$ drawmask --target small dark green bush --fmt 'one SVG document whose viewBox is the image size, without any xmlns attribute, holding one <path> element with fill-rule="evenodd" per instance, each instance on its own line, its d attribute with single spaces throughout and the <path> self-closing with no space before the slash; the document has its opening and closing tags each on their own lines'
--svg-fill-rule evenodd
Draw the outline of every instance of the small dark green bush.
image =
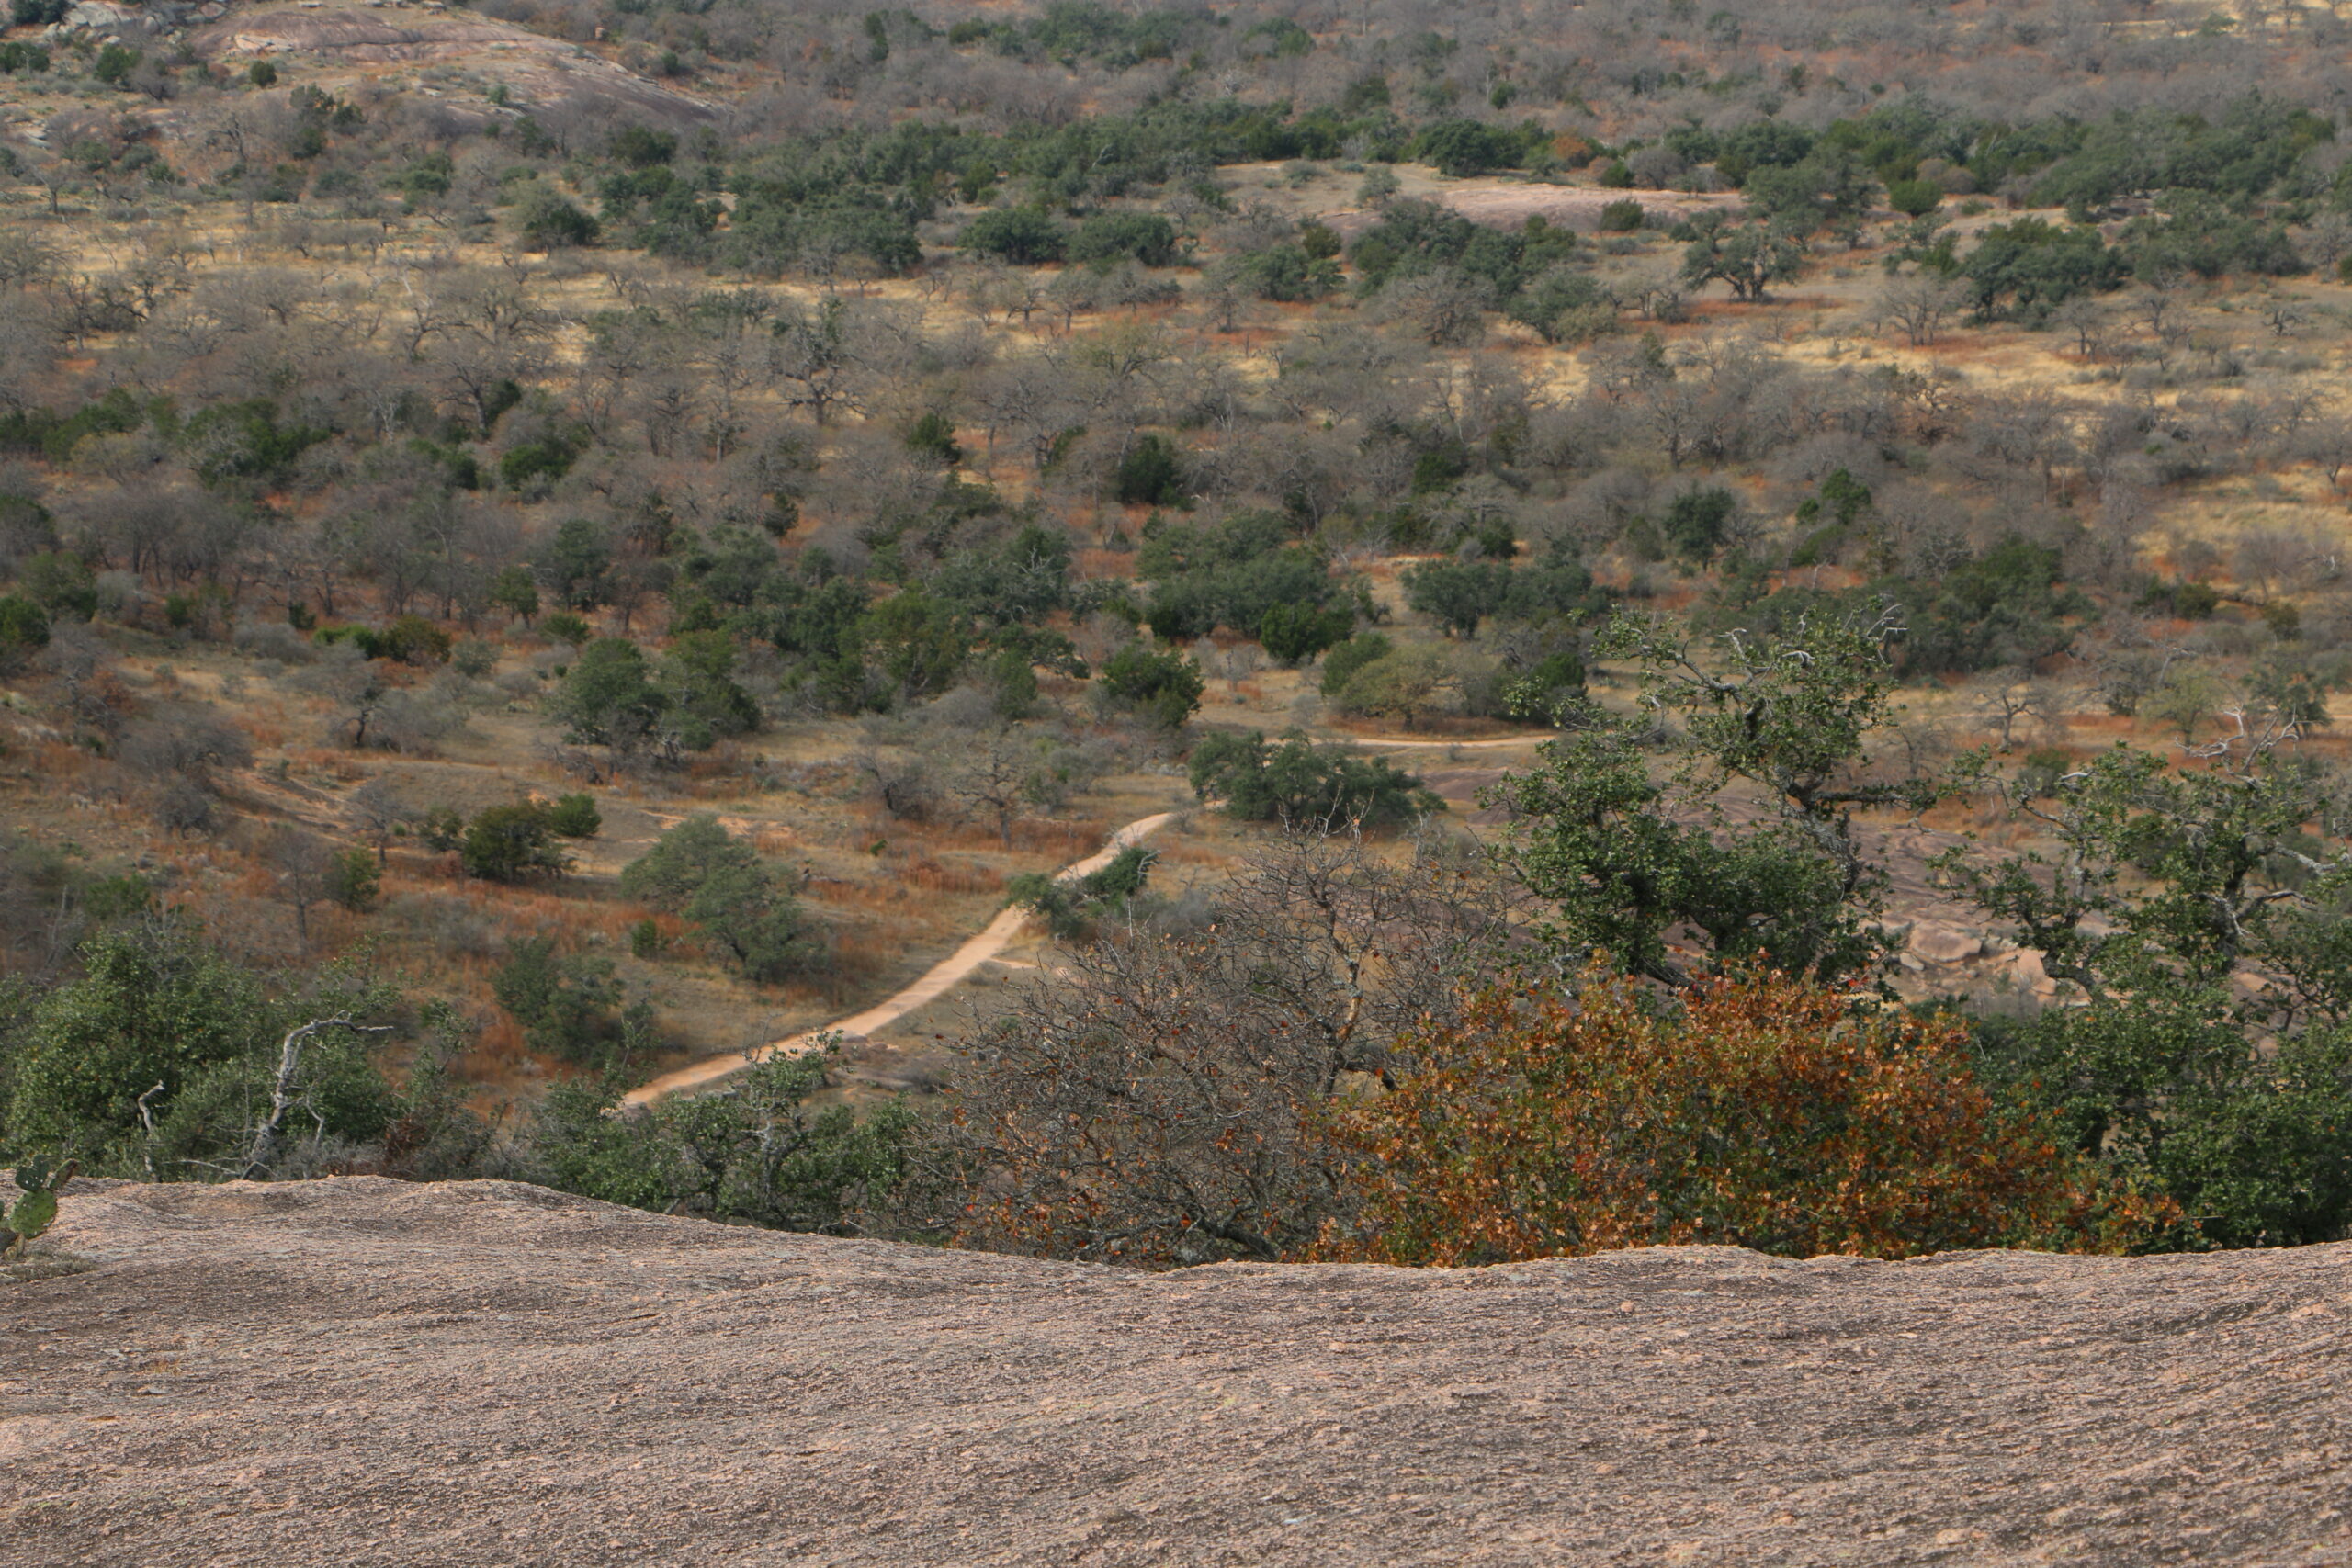
<svg viewBox="0 0 2352 1568">
<path fill-rule="evenodd" d="M 1069 239 L 1064 227 L 1044 213 L 1029 209 L 1002 209 L 985 212 L 966 227 L 957 243 L 963 248 L 1022 265 L 1037 265 L 1063 259 Z"/>
<path fill-rule="evenodd" d="M 540 251 L 593 246 L 596 243 L 602 228 L 597 220 L 567 199 L 551 192 L 539 192 L 525 204 L 519 217 L 520 232 L 528 247 Z"/>
<path fill-rule="evenodd" d="M 347 910 L 362 913 L 373 906 L 380 889 L 380 870 L 374 856 L 364 848 L 354 848 L 334 853 L 329 864 L 328 889 L 330 899 Z"/>
<path fill-rule="evenodd" d="M 141 51 L 109 42 L 100 49 L 91 67 L 91 74 L 96 81 L 111 85 L 119 85 L 126 83 L 143 57 Z"/>
<path fill-rule="evenodd" d="M 1325 697 L 1336 696 L 1360 669 L 1395 651 L 1391 639 L 1376 632 L 1365 632 L 1357 635 L 1329 650 L 1323 659 L 1319 690 Z"/>
<path fill-rule="evenodd" d="M 909 450 L 930 458 L 944 467 L 953 467 L 962 460 L 964 452 L 956 441 L 954 422 L 936 410 L 925 412 L 908 427 L 904 439 Z"/>
<path fill-rule="evenodd" d="M 416 615 L 399 615 L 379 637 L 379 654 L 373 655 L 413 665 L 446 662 L 449 660 L 453 641 L 448 634 Z"/>
<path fill-rule="evenodd" d="M 1159 434 L 1146 434 L 1136 442 L 1118 464 L 1113 481 L 1114 497 L 1122 503 L 1168 506 L 1179 504 L 1183 499 L 1183 471 L 1173 444 Z"/>
<path fill-rule="evenodd" d="M 1919 217 L 1935 210 L 1941 203 L 1945 192 L 1933 180 L 1915 179 L 1891 181 L 1886 187 L 1890 208 L 1909 217 Z"/>
<path fill-rule="evenodd" d="M 1295 733 L 1271 748 L 1261 732 L 1245 735 L 1224 733 L 1205 737 L 1193 750 L 1188 773 L 1192 786 L 1202 800 L 1220 800 L 1227 813 L 1241 819 L 1294 823 L 1355 822 L 1367 829 L 1395 826 L 1444 809 L 1443 803 L 1415 778 L 1382 760 L 1357 756 L 1340 747 L 1317 746 Z"/>
<path fill-rule="evenodd" d="M 1346 639 L 1353 628 L 1353 612 L 1343 606 L 1322 610 L 1307 604 L 1285 603 L 1269 609 L 1259 625 L 1258 638 L 1269 655 L 1287 665 L 1295 665 Z"/>
<path fill-rule="evenodd" d="M 1126 256 L 1146 266 L 1166 266 L 1176 261 L 1176 229 L 1168 219 L 1158 214 L 1128 212 L 1094 213 L 1083 220 L 1067 245 L 1069 259 L 1078 263 L 1104 263 Z"/>
<path fill-rule="evenodd" d="M 594 635 L 589 623 L 582 616 L 568 610 L 548 615 L 539 622 L 538 629 L 550 639 L 579 647 L 588 642 Z"/>
<path fill-rule="evenodd" d="M 1008 883 L 1008 904 L 1032 908 L 1045 919 L 1052 935 L 1062 940 L 1088 938 L 1102 920 L 1125 913 L 1133 898 L 1142 892 L 1158 854 L 1145 846 L 1136 844 L 1125 847 L 1105 865 L 1083 877 L 1066 879 L 1033 873 L 1016 876 Z"/>
<path fill-rule="evenodd" d="M 526 1043 L 534 1050 L 571 1061 L 594 1062 L 606 1057 L 620 1030 L 613 1010 L 622 997 L 611 961 L 582 954 L 559 955 L 553 937 L 526 938 L 511 944 L 507 960 L 492 976 L 493 996 L 524 1029 Z"/>
<path fill-rule="evenodd" d="M 513 883 L 538 874 L 560 874 L 567 867 L 567 856 L 556 843 L 548 808 L 537 803 L 525 802 L 486 808 L 472 819 L 458 847 L 466 874 L 488 881 Z"/>
<path fill-rule="evenodd" d="M 1205 684 L 1197 663 L 1175 652 L 1154 652 L 1137 641 L 1123 647 L 1102 666 L 1101 680 L 1103 691 L 1117 704 L 1144 715 L 1160 727 L 1171 730 L 1182 728 L 1197 708 Z"/>
<path fill-rule="evenodd" d="M 592 796 L 583 792 L 561 795 L 547 808 L 547 818 L 549 829 L 560 837 L 579 840 L 594 838 L 601 829 L 602 818 Z"/>
<path fill-rule="evenodd" d="M 40 604 L 31 599 L 18 594 L 0 595 L 0 669 L 13 669 L 49 643 L 51 636 L 50 619 Z"/>
</svg>

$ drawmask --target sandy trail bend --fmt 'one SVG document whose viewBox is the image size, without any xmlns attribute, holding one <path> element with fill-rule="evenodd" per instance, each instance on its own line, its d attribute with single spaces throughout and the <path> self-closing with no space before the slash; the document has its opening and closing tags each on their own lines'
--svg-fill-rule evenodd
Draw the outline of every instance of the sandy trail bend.
<svg viewBox="0 0 2352 1568">
<path fill-rule="evenodd" d="M 1347 743 L 1358 749 L 1376 750 L 1487 750 L 1534 746 L 1558 739 L 1555 733 L 1545 732 L 1527 735 L 1473 740 L 1423 739 L 1353 737 L 1347 738 Z"/>
<path fill-rule="evenodd" d="M 1028 912 L 1015 906 L 1001 910 L 988 925 L 913 983 L 873 1007 L 816 1029 L 772 1042 L 752 1054 L 750 1060 L 765 1061 L 778 1055 L 799 1055 L 814 1048 L 824 1034 L 868 1035 L 935 999 L 1008 948 L 1018 935 Z M 749 1065 L 744 1055 L 728 1054 L 703 1059 L 658 1077 L 626 1095 L 624 1104 L 639 1105 L 715 1086 Z M 1178 814 L 1165 811 L 1129 823 L 1114 833 L 1101 851 L 1056 873 L 1058 882 L 1077 879 L 1104 867 L 1117 853 L 1169 823 Z M 1348 741 L 1358 748 L 1378 750 L 1484 750 L 1521 747 L 1553 738 L 1538 735 L 1464 741 L 1352 737 Z"/>
<path fill-rule="evenodd" d="M 868 1035 L 940 997 L 1009 946 L 1017 937 L 1029 911 L 1016 906 L 1004 908 L 982 930 L 910 985 L 871 1008 L 816 1029 L 770 1043 L 751 1055 L 751 1060 L 765 1061 L 778 1055 L 799 1055 L 814 1048 L 824 1034 Z M 625 1096 L 625 1104 L 640 1106 L 675 1094 L 707 1088 L 743 1069 L 748 1064 L 745 1055 L 730 1054 L 705 1059 L 660 1076 Z M 1057 881 L 1072 881 L 1103 868 L 1119 852 L 1171 821 L 1178 813 L 1163 811 L 1129 823 L 1114 833 L 1102 850 L 1057 872 Z"/>
</svg>

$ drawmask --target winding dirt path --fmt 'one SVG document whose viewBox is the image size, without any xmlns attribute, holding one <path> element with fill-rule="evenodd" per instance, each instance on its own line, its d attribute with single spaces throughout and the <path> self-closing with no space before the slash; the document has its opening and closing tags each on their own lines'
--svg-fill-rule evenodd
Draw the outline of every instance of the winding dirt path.
<svg viewBox="0 0 2352 1568">
<path fill-rule="evenodd" d="M 1009 906 L 948 956 L 906 987 L 868 1009 L 823 1026 L 770 1043 L 752 1055 L 750 1060 L 764 1061 L 779 1055 L 799 1055 L 814 1048 L 825 1034 L 869 1035 L 933 1000 L 1003 952 L 1018 936 L 1028 911 Z M 660 1076 L 625 1096 L 625 1105 L 645 1105 L 678 1093 L 689 1093 L 718 1085 L 749 1065 L 745 1055 L 732 1053 L 705 1058 Z M 1114 833 L 1102 850 L 1057 872 L 1057 881 L 1075 880 L 1104 867 L 1120 851 L 1136 843 L 1170 821 L 1179 813 L 1163 811 L 1131 822 Z M 1480 740 L 1455 740 L 1348 737 L 1348 744 L 1365 750 L 1491 750 L 1529 746 L 1553 738 L 1547 734 Z"/>
<path fill-rule="evenodd" d="M 1358 749 L 1378 750 L 1487 750 L 1533 746 L 1557 739 L 1557 734 L 1546 732 L 1477 740 L 1413 739 L 1385 738 L 1344 737 L 1345 742 Z"/>
<path fill-rule="evenodd" d="M 936 998 L 1008 947 L 1017 937 L 1029 911 L 1016 906 L 1004 908 L 982 930 L 910 985 L 871 1008 L 816 1029 L 770 1043 L 751 1055 L 752 1060 L 765 1061 L 778 1055 L 795 1055 L 815 1048 L 820 1037 L 828 1033 L 868 1035 Z M 642 1105 L 673 1095 L 709 1088 L 748 1066 L 744 1055 L 730 1054 L 700 1060 L 658 1077 L 626 1096 L 625 1104 Z M 1162 811 L 1119 828 L 1099 852 L 1056 873 L 1057 881 L 1072 881 L 1103 868 L 1119 852 L 1171 821 L 1179 813 Z"/>
</svg>

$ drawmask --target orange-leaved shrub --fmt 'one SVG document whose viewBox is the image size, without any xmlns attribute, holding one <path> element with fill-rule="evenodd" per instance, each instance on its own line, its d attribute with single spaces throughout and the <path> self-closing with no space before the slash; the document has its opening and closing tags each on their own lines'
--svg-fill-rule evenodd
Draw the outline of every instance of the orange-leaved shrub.
<svg viewBox="0 0 2352 1568">
<path fill-rule="evenodd" d="M 1796 1257 L 1840 1254 L 1896 1258 L 1957 1248 L 2026 1245 L 2059 1250 L 2122 1251 L 2171 1219 L 2170 1205 L 2117 1187 L 2030 1114 L 2002 1106 L 1973 1077 L 1962 1027 L 1882 1008 L 1874 998 L 1765 974 L 1719 979 L 1665 1001 L 1639 983 L 1594 972 L 1575 988 L 1488 989 L 1452 1021 L 1398 1043 L 1408 1066 L 1392 1091 L 1340 1109 L 1330 1132 L 1352 1155 L 1357 1213 L 1350 1225 L 1327 1227 L 1317 1256 L 1416 1265 L 1475 1265 L 1653 1245 L 1726 1244 Z"/>
</svg>

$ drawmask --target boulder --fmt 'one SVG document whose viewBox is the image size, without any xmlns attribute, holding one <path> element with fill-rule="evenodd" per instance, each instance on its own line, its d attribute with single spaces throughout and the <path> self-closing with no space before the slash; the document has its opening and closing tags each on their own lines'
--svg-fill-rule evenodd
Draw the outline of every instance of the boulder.
<svg viewBox="0 0 2352 1568">
<path fill-rule="evenodd" d="M 75 1183 L 48 1239 L 67 1272 L 0 1289 L 0 1562 L 176 1568 L 180 1564 L 1734 1564 L 2343 1563 L 2350 1561 L 2352 1245 L 2133 1258 L 1973 1251 L 1905 1262 L 1772 1258 L 1727 1247 L 1668 1247 L 1463 1270 L 1256 1263 L 1164 1273 L 750 1229 L 641 1213 L 508 1181 L 413 1184 L 367 1177 L 282 1183 Z"/>
<path fill-rule="evenodd" d="M 1911 930 L 1908 940 L 1909 950 L 1927 962 L 1946 964 L 1958 963 L 1979 956 L 1984 951 L 1982 939 L 1975 934 L 1948 925 L 1920 920 Z"/>
<path fill-rule="evenodd" d="M 65 15 L 63 20 L 66 25 L 98 31 L 118 31 L 128 28 L 143 27 L 143 18 L 138 11 L 101 0 L 80 0 Z"/>
</svg>

